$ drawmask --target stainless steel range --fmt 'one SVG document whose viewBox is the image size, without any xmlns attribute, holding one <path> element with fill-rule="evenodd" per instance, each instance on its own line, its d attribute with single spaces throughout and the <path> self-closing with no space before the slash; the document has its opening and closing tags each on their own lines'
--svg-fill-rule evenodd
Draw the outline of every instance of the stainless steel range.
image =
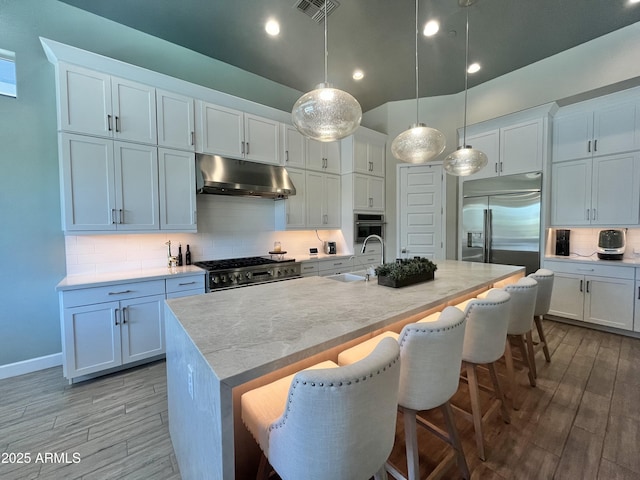
<svg viewBox="0 0 640 480">
<path fill-rule="evenodd" d="M 301 276 L 301 265 L 293 259 L 278 259 L 266 257 L 247 257 L 241 258 L 194 262 L 194 265 L 207 270 L 208 274 L 207 286 L 209 291 L 224 289 L 297 278 Z"/>
</svg>

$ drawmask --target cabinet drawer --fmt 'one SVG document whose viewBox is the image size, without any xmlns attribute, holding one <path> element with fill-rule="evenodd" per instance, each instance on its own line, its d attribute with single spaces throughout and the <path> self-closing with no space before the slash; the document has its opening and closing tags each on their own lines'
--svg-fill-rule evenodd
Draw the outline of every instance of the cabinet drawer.
<svg viewBox="0 0 640 480">
<path fill-rule="evenodd" d="M 352 267 L 352 260 L 344 258 L 346 259 L 342 259 L 328 260 L 319 261 L 319 267 L 320 273 L 327 271 L 335 271 L 339 270 L 346 271 L 350 270 L 343 270 L 343 269 Z"/>
<path fill-rule="evenodd" d="M 124 300 L 133 298 L 159 294 L 164 296 L 165 290 L 165 284 L 164 280 L 154 280 L 152 281 L 125 283 L 99 287 L 94 287 L 63 292 L 63 302 L 65 308 L 83 305 L 95 304 L 112 301 Z"/>
<path fill-rule="evenodd" d="M 373 266 L 374 268 L 380 264 L 380 254 L 376 255 L 368 255 L 358 256 L 356 257 L 358 266 L 364 266 L 366 267 Z"/>
<path fill-rule="evenodd" d="M 204 275 L 190 275 L 188 276 L 174 277 L 166 279 L 166 293 L 178 292 L 188 290 L 200 289 L 201 288 L 204 293 Z"/>
<path fill-rule="evenodd" d="M 301 265 L 301 272 L 302 276 L 317 276 L 319 273 L 319 266 L 317 261 L 315 262 L 302 262 Z"/>
<path fill-rule="evenodd" d="M 577 263 L 554 261 L 544 261 L 545 268 L 556 272 L 560 272 L 573 274 L 584 275 L 611 277 L 622 279 L 634 279 L 634 268 L 629 267 L 595 264 L 595 262 L 587 262 Z"/>
<path fill-rule="evenodd" d="M 166 297 L 168 299 L 172 299 L 179 298 L 196 295 L 203 294 L 205 293 L 204 286 L 202 288 L 196 289 L 184 290 L 171 292 L 167 292 Z"/>
</svg>

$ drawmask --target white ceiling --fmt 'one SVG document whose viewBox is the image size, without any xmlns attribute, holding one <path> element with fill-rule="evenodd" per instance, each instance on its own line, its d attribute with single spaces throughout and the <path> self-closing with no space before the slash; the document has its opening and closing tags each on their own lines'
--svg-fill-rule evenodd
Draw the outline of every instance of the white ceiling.
<svg viewBox="0 0 640 480">
<path fill-rule="evenodd" d="M 61 1 L 225 62 L 301 91 L 306 91 L 324 80 L 324 27 L 293 7 L 297 0 L 112 0 L 98 2 L 94 0 L 61 0 Z M 483 70 L 469 77 L 469 86 L 476 85 L 621 28 L 640 21 L 640 3 L 630 4 L 628 0 L 480 0 L 468 9 L 470 19 L 470 62 L 479 61 Z M 328 80 L 337 87 L 348 91 L 358 99 L 365 111 L 389 101 L 415 98 L 415 4 L 413 0 L 338 0 L 340 5 L 328 18 Z M 457 93 L 464 89 L 464 57 L 466 9 L 458 5 L 458 0 L 420 0 L 420 24 L 434 16 L 442 23 L 439 35 L 429 38 L 420 35 L 419 48 L 420 97 Z M 264 22 L 271 17 L 279 19 L 281 32 L 277 38 L 269 37 L 264 30 Z M 358 82 L 350 78 L 355 67 L 365 71 L 365 78 Z"/>
</svg>

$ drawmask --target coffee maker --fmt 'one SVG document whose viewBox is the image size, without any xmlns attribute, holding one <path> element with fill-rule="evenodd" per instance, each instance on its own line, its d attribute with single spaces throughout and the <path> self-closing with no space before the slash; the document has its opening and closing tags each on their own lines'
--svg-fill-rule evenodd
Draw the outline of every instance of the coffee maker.
<svg viewBox="0 0 640 480">
<path fill-rule="evenodd" d="M 555 255 L 560 256 L 570 256 L 570 230 L 559 229 L 555 231 L 556 235 L 556 244 Z"/>
</svg>

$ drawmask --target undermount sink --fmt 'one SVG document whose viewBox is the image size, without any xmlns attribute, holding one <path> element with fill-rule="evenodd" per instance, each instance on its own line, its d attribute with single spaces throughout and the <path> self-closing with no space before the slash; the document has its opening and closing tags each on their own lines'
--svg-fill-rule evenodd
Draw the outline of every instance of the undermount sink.
<svg viewBox="0 0 640 480">
<path fill-rule="evenodd" d="M 336 281 L 345 282 L 352 282 L 365 280 L 365 276 L 358 275 L 351 273 L 341 273 L 343 274 L 338 274 L 332 275 L 325 277 Z"/>
</svg>

